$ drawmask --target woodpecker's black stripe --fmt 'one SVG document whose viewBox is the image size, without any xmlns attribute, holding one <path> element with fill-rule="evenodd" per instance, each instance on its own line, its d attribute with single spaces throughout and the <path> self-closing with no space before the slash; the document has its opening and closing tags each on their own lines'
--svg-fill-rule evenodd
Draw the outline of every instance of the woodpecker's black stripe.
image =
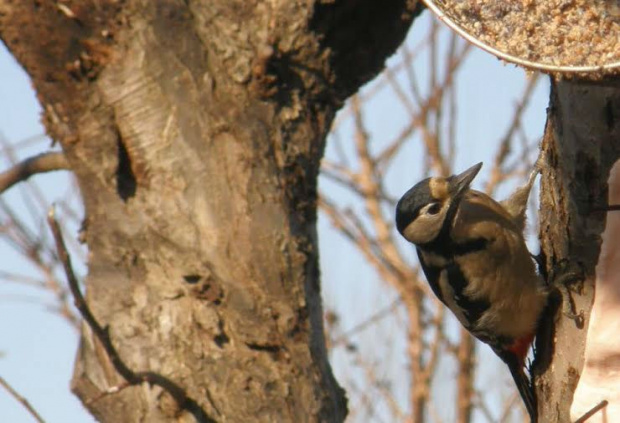
<svg viewBox="0 0 620 423">
<path fill-rule="evenodd" d="M 446 270 L 448 271 L 448 281 L 454 291 L 454 298 L 456 303 L 460 307 L 472 326 L 479 320 L 483 313 L 489 309 L 491 304 L 486 300 L 472 300 L 463 293 L 468 283 L 459 266 L 453 262 L 447 266 Z"/>
<path fill-rule="evenodd" d="M 434 241 L 432 241 L 433 244 L 437 244 L 438 247 L 445 246 L 449 245 L 451 240 L 450 233 L 458 210 L 463 197 L 464 196 L 460 195 L 453 198 L 445 217 L 442 227 Z"/>
<path fill-rule="evenodd" d="M 472 299 L 465 295 L 464 291 L 468 285 L 468 282 L 454 258 L 460 256 L 484 250 L 488 242 L 485 238 L 478 238 L 457 244 L 453 243 L 448 243 L 439 250 L 435 249 L 429 251 L 426 247 L 417 249 L 420 262 L 423 270 L 431 288 L 435 294 L 444 304 L 448 305 L 439 284 L 439 279 L 441 271 L 445 269 L 447 272 L 447 281 L 452 289 L 454 294 L 454 301 L 464 314 L 471 325 L 469 329 L 471 330 L 482 314 L 490 308 L 490 302 L 486 300 Z M 433 265 L 424 260 L 423 253 L 425 251 L 436 254 L 444 258 L 447 263 L 445 266 L 439 266 Z"/>
<path fill-rule="evenodd" d="M 484 250 L 490 240 L 483 238 L 476 238 L 456 243 L 451 238 L 451 229 L 462 198 L 454 198 L 447 213 L 441 229 L 437 237 L 432 241 L 418 247 L 418 254 L 422 268 L 435 295 L 445 304 L 449 306 L 445 300 L 439 284 L 439 278 L 442 270 L 447 270 L 447 281 L 454 293 L 454 303 L 460 308 L 470 324 L 471 331 L 484 312 L 490 308 L 490 301 L 469 299 L 463 292 L 469 284 L 455 260 L 456 257 L 462 256 Z M 435 254 L 445 259 L 447 264 L 443 267 L 424 262 L 422 251 Z"/>
<path fill-rule="evenodd" d="M 420 246 L 422 250 L 434 253 L 445 258 L 449 261 L 455 257 L 464 255 L 484 250 L 487 246 L 489 240 L 482 238 L 477 238 L 457 243 L 447 240 L 440 239 L 439 238 L 427 244 Z"/>
<path fill-rule="evenodd" d="M 460 243 L 452 243 L 450 247 L 453 256 L 461 256 L 472 253 L 480 251 L 485 250 L 489 241 L 484 238 L 475 238 L 477 239 L 468 240 L 464 242 Z"/>
<path fill-rule="evenodd" d="M 445 304 L 441 290 L 439 286 L 439 275 L 443 268 L 438 266 L 432 266 L 425 261 L 421 251 L 418 247 L 417 251 L 420 264 L 428 282 L 434 294 Z"/>
</svg>

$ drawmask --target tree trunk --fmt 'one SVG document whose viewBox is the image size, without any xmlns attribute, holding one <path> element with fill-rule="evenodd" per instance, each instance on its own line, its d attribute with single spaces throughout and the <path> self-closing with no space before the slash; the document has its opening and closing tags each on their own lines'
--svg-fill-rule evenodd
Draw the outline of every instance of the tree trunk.
<svg viewBox="0 0 620 423">
<path fill-rule="evenodd" d="M 538 344 L 538 353 L 534 369 L 539 376 L 537 386 L 539 402 L 539 421 L 548 423 L 573 421 L 569 415 L 574 393 L 583 367 L 586 336 L 594 294 L 595 271 L 601 246 L 601 235 L 605 226 L 606 213 L 601 211 L 607 204 L 607 182 L 611 168 L 620 155 L 620 86 L 617 80 L 608 79 L 597 83 L 578 81 L 560 81 L 552 84 L 551 98 L 543 146 L 545 161 L 542 183 L 540 220 L 542 249 L 547 257 L 547 270 L 556 272 L 563 259 L 572 266 L 580 262 L 585 272 L 585 281 L 574 281 L 562 289 L 559 307 L 545 319 Z"/>
<path fill-rule="evenodd" d="M 89 329 L 84 327 L 73 379 L 73 389 L 96 418 L 103 422 L 184 421 L 190 413 L 199 421 L 343 421 L 347 402 L 331 371 L 324 346 L 316 229 L 316 182 L 324 141 L 334 115 L 343 100 L 382 69 L 384 61 L 402 41 L 413 18 L 415 2 L 403 0 L 383 4 L 372 0 L 295 2 L 143 0 L 18 1 L 0 0 L 0 37 L 30 75 L 43 109 L 43 119 L 49 135 L 61 145 L 81 188 L 85 208 L 84 235 L 89 249 L 87 299 L 98 321 L 108 328 L 111 340 L 125 364 L 134 371 L 151 371 L 185 393 L 188 403 L 177 403 L 167 391 L 153 385 L 127 386 Z"/>
</svg>

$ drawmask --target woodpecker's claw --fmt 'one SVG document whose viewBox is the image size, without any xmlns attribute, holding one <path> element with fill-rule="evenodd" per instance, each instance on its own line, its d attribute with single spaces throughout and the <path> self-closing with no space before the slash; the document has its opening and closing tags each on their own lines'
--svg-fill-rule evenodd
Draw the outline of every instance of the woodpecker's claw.
<svg viewBox="0 0 620 423">
<path fill-rule="evenodd" d="M 585 281 L 585 271 L 582 263 L 568 260 L 569 259 L 563 259 L 555 264 L 551 270 L 548 282 L 553 286 L 566 286 L 564 287 L 574 286 L 576 283 Z M 581 290 L 581 285 L 578 289 L 579 293 Z"/>
<path fill-rule="evenodd" d="M 585 271 L 582 264 L 578 262 L 571 262 L 565 259 L 554 266 L 551 271 L 549 281 L 551 286 L 555 288 L 561 296 L 562 300 L 562 314 L 575 322 L 576 327 L 583 328 L 585 319 L 583 311 L 577 312 L 575 303 L 572 296 L 573 292 L 580 294 L 583 288 L 583 282 L 585 279 Z"/>
</svg>

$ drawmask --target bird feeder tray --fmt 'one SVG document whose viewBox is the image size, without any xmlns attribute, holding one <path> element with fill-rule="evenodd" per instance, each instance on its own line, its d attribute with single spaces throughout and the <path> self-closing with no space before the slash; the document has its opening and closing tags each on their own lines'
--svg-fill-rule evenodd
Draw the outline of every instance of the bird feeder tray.
<svg viewBox="0 0 620 423">
<path fill-rule="evenodd" d="M 558 76 L 579 75 L 594 79 L 613 74 L 620 74 L 620 0 L 424 0 L 428 8 L 441 20 L 470 42 L 504 60 L 534 70 L 538 70 Z"/>
</svg>

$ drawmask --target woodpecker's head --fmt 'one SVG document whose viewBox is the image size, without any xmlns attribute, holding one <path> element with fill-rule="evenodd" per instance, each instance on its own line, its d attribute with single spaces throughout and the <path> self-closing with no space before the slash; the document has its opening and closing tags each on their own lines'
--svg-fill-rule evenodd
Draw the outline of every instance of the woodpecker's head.
<svg viewBox="0 0 620 423">
<path fill-rule="evenodd" d="M 482 167 L 482 163 L 478 163 L 460 174 L 451 176 L 447 178 L 439 177 L 428 178 L 418 183 L 408 190 L 399 201 L 396 208 L 396 222 L 399 233 L 407 240 L 417 245 L 422 245 L 433 241 L 440 233 L 446 220 L 452 220 L 455 216 L 458 205 L 462 197 L 468 190 L 471 183 Z"/>
</svg>

